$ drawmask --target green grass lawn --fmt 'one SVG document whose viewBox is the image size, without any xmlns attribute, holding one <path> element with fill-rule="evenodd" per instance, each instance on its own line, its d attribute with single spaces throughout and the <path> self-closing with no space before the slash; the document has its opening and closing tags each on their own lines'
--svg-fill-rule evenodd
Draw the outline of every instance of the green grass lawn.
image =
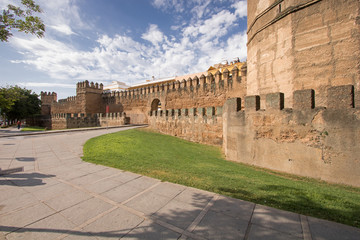
<svg viewBox="0 0 360 240">
<path fill-rule="evenodd" d="M 338 222 L 353 226 L 360 227 L 360 189 L 341 185 L 334 185 L 312 179 L 304 178 L 275 172 L 225 160 L 219 148 L 190 142 L 171 136 L 155 133 L 145 129 L 134 129 L 101 136 L 88 140 L 84 146 L 84 160 L 90 162 L 113 167 L 167 181 L 197 188 L 265 205 L 276 208 Z"/>
<path fill-rule="evenodd" d="M 25 127 L 21 128 L 21 131 L 45 131 L 45 128 L 44 127 L 30 126 L 29 127 Z"/>
</svg>

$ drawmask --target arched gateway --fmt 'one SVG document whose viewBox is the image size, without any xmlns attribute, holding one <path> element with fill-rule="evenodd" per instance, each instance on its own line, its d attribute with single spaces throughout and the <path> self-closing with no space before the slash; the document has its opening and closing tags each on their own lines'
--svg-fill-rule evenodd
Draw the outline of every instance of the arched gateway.
<svg viewBox="0 0 360 240">
<path fill-rule="evenodd" d="M 151 104 L 151 111 L 153 111 L 162 110 L 161 105 L 161 104 L 160 100 L 156 98 L 156 99 L 153 100 Z"/>
</svg>

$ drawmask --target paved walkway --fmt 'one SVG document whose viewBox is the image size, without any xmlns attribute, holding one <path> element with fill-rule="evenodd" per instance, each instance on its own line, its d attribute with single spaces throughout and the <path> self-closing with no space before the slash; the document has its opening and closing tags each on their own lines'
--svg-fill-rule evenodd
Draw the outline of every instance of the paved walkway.
<svg viewBox="0 0 360 240">
<path fill-rule="evenodd" d="M 360 229 L 279 210 L 252 203 L 226 197 L 216 194 L 178 185 L 115 169 L 81 161 L 82 146 L 87 139 L 100 135 L 125 129 L 127 128 L 91 131 L 69 132 L 53 134 L 15 137 L 11 136 L 0 138 L 0 168 L 5 169 L 24 166 L 24 172 L 0 176 L 0 239 L 150 239 L 311 239 L 360 239 Z"/>
</svg>

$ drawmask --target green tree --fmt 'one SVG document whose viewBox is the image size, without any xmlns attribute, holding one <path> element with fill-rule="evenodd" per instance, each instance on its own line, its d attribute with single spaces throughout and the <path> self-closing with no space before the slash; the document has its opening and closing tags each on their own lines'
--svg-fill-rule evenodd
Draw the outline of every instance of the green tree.
<svg viewBox="0 0 360 240">
<path fill-rule="evenodd" d="M 21 4 L 23 5 L 23 8 L 14 6 L 15 5 L 10 4 L 0 14 L 0 40 L 3 42 L 7 42 L 9 37 L 13 36 L 12 35 L 11 30 L 16 29 L 21 32 L 30 33 L 35 35 L 40 38 L 44 36 L 45 26 L 42 20 L 38 17 L 33 15 L 36 13 L 41 13 L 42 11 L 39 5 L 35 4 L 34 0 L 21 0 Z"/>
<path fill-rule="evenodd" d="M 14 120 L 17 119 L 17 120 L 32 116 L 38 114 L 40 114 L 41 109 L 40 105 L 41 101 L 36 93 L 32 93 L 32 91 L 24 88 L 25 89 L 20 89 L 20 97 L 14 103 L 7 115 L 10 120 Z"/>
<path fill-rule="evenodd" d="M 6 113 L 8 113 L 11 109 L 12 107 L 15 103 L 20 97 L 20 90 L 21 88 L 17 86 L 12 86 L 8 87 L 1 87 L 0 90 L 0 110 L 1 114 L 4 119 L 6 118 Z"/>
<path fill-rule="evenodd" d="M 38 95 L 30 90 L 16 86 L 12 86 L 4 88 L 0 88 L 0 106 L 2 111 L 2 115 L 4 119 L 14 120 L 17 119 L 21 119 L 38 114 L 40 114 L 41 109 L 40 104 L 41 106 L 41 101 Z"/>
</svg>

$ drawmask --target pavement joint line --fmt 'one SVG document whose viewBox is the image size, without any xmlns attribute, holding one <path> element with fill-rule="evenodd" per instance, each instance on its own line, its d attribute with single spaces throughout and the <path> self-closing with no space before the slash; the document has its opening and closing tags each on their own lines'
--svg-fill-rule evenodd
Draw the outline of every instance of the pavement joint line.
<svg viewBox="0 0 360 240">
<path fill-rule="evenodd" d="M 32 138 L 32 149 L 34 157 L 35 161 L 34 159 L 35 164 L 33 165 L 35 165 L 34 168 L 35 171 L 39 171 L 39 164 L 37 160 L 38 156 L 35 148 L 34 147 L 34 141 Z"/>
<path fill-rule="evenodd" d="M 192 232 L 201 221 L 213 205 L 215 201 L 219 198 L 219 195 L 217 194 L 213 196 L 213 197 L 208 203 L 205 207 L 196 218 L 188 227 L 185 231 Z"/>
<path fill-rule="evenodd" d="M 185 230 L 171 224 L 161 220 L 159 218 L 155 217 L 149 217 L 149 221 L 150 220 L 164 227 L 180 234 L 184 234 L 185 232 Z M 194 234 L 193 234 L 191 235 L 196 235 Z M 187 233 L 186 235 L 188 235 Z"/>
<path fill-rule="evenodd" d="M 160 181 L 155 184 L 149 187 L 141 192 L 140 192 L 137 194 L 122 202 L 120 203 L 124 205 L 132 200 L 145 193 L 149 191 L 157 186 L 161 184 L 161 181 Z"/>
<path fill-rule="evenodd" d="M 16 150 L 15 150 L 10 162 L 8 167 L 9 169 L 11 165 L 15 158 L 15 156 L 19 148 L 19 146 L 21 142 L 17 142 L 19 143 L 16 145 Z"/>
<path fill-rule="evenodd" d="M 21 229 L 25 228 L 35 223 L 45 219 L 59 213 L 60 212 L 56 211 L 55 212 L 50 214 L 46 216 L 36 220 L 30 223 L 23 225 L 25 226 L 19 227 L 17 229 L 9 231 L 10 232 L 5 233 L 5 236 L 10 234 L 14 232 L 16 232 Z"/>
<path fill-rule="evenodd" d="M 251 230 L 252 224 L 252 220 L 255 209 L 257 205 L 258 204 L 254 204 L 250 218 L 248 224 L 246 231 L 245 230 L 244 240 L 247 240 L 249 236 Z"/>
<path fill-rule="evenodd" d="M 88 225 L 94 222 L 104 216 L 117 209 L 119 208 L 116 206 L 113 207 L 101 213 L 90 219 L 89 219 L 83 223 L 70 230 L 70 232 L 75 231 L 79 231 Z M 62 239 L 70 235 L 69 233 L 65 233 L 63 234 L 57 238 L 55 239 Z M 70 221 L 69 218 L 68 220 Z"/>
<path fill-rule="evenodd" d="M 121 239 L 127 235 L 132 231 L 135 229 L 145 221 L 145 219 L 142 220 L 142 221 L 132 228 L 128 230 L 125 234 L 124 234 L 118 239 Z"/>
<path fill-rule="evenodd" d="M 59 179 L 59 181 L 60 181 L 71 186 L 80 190 L 91 195 L 92 196 L 102 200 L 114 206 L 116 206 L 124 209 L 125 210 L 134 214 L 145 219 L 146 218 L 144 213 L 128 207 L 120 203 L 114 201 L 101 195 L 90 191 L 80 186 L 73 184 L 72 183 L 65 180 Z"/>
<path fill-rule="evenodd" d="M 8 212 L 2 213 L 1 212 L 0 217 L 5 216 L 10 214 L 15 213 L 22 210 L 27 208 L 30 207 L 34 206 L 42 202 L 38 200 L 37 202 L 28 204 L 21 207 L 16 208 Z"/>
<path fill-rule="evenodd" d="M 310 230 L 310 229 L 307 217 L 308 216 L 300 215 L 300 220 L 303 233 L 303 239 L 306 240 L 312 240 L 312 236 Z"/>
<path fill-rule="evenodd" d="M 145 219 L 143 220 L 148 219 L 162 226 L 180 234 L 185 235 L 194 239 L 204 240 L 205 238 L 200 237 L 183 229 L 177 227 L 154 217 L 148 216 L 144 213 L 136 210 L 127 206 L 122 203 L 118 203 L 99 194 L 89 191 L 86 189 L 65 180 L 60 179 L 58 180 L 62 182 L 80 190 L 88 193 L 94 197 L 95 197 L 104 201 L 118 208 L 118 207 Z M 141 192 L 141 194 L 150 190 L 158 185 L 162 183 L 163 182 L 159 182 L 148 188 L 145 191 Z M 183 190 L 171 199 L 169 202 L 182 192 L 185 190 Z M 141 176 L 138 177 L 129 181 L 128 182 L 132 181 L 138 178 L 143 177 Z"/>
<path fill-rule="evenodd" d="M 122 172 L 118 173 L 105 177 L 95 181 L 94 183 L 93 181 L 93 184 L 97 183 L 101 181 L 115 177 L 121 174 L 121 173 Z M 109 189 L 110 190 L 113 188 Z"/>
</svg>

